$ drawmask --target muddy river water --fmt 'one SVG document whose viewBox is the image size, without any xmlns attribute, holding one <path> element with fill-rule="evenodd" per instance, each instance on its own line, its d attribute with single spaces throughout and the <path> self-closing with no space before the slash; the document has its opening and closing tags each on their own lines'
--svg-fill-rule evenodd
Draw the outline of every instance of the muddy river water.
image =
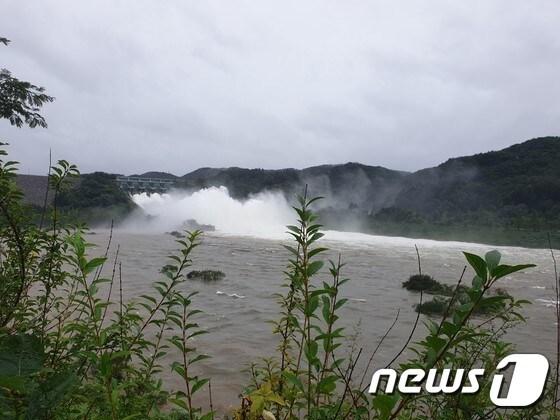
<svg viewBox="0 0 560 420">
<path fill-rule="evenodd" d="M 212 357 L 200 364 L 201 373 L 212 378 L 214 405 L 221 411 L 237 403 L 239 395 L 248 379 L 246 369 L 251 361 L 257 361 L 259 357 L 271 355 L 277 343 L 268 321 L 276 318 L 279 310 L 273 293 L 281 291 L 288 254 L 283 247 L 289 239 L 269 239 L 250 236 L 228 235 L 212 232 L 204 235 L 202 246 L 195 250 L 193 270 L 211 269 L 223 271 L 227 276 L 221 281 L 207 283 L 191 280 L 181 285 L 186 290 L 198 290 L 193 306 L 204 311 L 198 322 L 210 332 L 197 338 L 197 346 Z M 374 359 L 374 368 L 389 360 L 402 346 L 411 330 L 416 315 L 413 309 L 419 296 L 402 288 L 402 282 L 418 271 L 415 244 L 420 250 L 423 271 L 440 281 L 451 284 L 456 283 L 465 264 L 461 250 L 482 254 L 495 247 L 484 245 L 384 237 L 353 233 L 327 232 L 321 244 L 331 249 L 324 257 L 335 259 L 339 253 L 346 264 L 343 275 L 351 279 L 343 288 L 342 295 L 349 299 L 341 314 L 346 331 L 348 345 L 355 344 L 364 348 L 364 354 L 370 353 L 400 311 L 398 321 Z M 537 267 L 501 280 L 499 284 L 515 297 L 529 299 L 532 303 L 523 310 L 528 322 L 508 335 L 520 352 L 536 352 L 551 356 L 555 347 L 555 321 L 553 312 L 554 272 L 549 250 L 500 247 L 504 263 L 535 263 Z M 116 244 L 120 244 L 125 300 L 151 291 L 151 283 L 159 278 L 159 268 L 168 262 L 165 257 L 178 248 L 174 238 L 167 234 L 143 234 L 116 230 L 113 234 L 111 256 L 115 253 Z M 100 246 L 93 253 L 102 253 L 109 237 L 109 231 L 98 230 L 87 239 Z M 167 385 L 180 386 L 180 380 L 169 372 L 163 372 Z M 327 270 L 323 269 L 323 278 L 327 279 Z M 468 282 L 473 273 L 467 272 Z M 417 336 L 423 332 L 421 326 Z"/>
</svg>

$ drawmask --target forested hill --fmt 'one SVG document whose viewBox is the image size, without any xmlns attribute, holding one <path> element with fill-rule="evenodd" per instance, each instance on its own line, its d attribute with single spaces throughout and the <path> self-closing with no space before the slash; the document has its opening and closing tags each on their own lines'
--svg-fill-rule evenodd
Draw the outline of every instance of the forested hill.
<svg viewBox="0 0 560 420">
<path fill-rule="evenodd" d="M 469 223 L 473 220 L 490 225 L 509 224 L 528 227 L 541 226 L 560 226 L 560 137 L 543 137 L 517 144 L 502 150 L 451 159 L 436 167 L 408 173 L 354 163 L 339 165 L 325 165 L 298 170 L 294 169 L 273 170 L 232 168 L 202 168 L 177 179 L 177 185 L 191 189 L 212 186 L 226 186 L 233 197 L 242 199 L 264 190 L 279 190 L 289 196 L 302 191 L 304 184 L 308 185 L 312 194 L 326 196 L 323 207 L 335 210 L 352 210 L 354 215 L 365 214 L 379 221 L 390 222 Z"/>
<path fill-rule="evenodd" d="M 348 163 L 340 165 L 325 165 L 307 168 L 302 170 L 290 169 L 273 170 L 234 168 L 217 169 L 211 168 L 201 168 L 182 177 L 177 181 L 177 186 L 189 189 L 196 189 L 213 186 L 226 186 L 233 198 L 242 199 L 262 191 L 282 191 L 288 198 L 301 193 L 307 184 L 311 194 L 325 196 L 324 205 L 339 208 L 381 209 L 387 203 L 392 203 L 399 190 L 406 173 L 379 167 L 375 167 L 354 163 Z"/>
<path fill-rule="evenodd" d="M 332 228 L 361 230 L 384 234 L 493 242 L 507 244 L 529 244 L 544 247 L 542 231 L 560 235 L 560 137 L 543 137 L 517 144 L 502 150 L 451 159 L 436 167 L 409 173 L 355 163 L 316 166 L 304 169 L 287 169 L 273 170 L 236 168 L 201 168 L 182 176 L 161 172 L 150 172 L 135 176 L 174 179 L 176 188 L 191 190 L 215 186 L 226 186 L 233 198 L 242 199 L 263 191 L 281 191 L 290 200 L 307 185 L 311 194 L 324 196 L 321 206 L 322 221 Z M 92 214 L 114 214 L 110 211 L 103 213 L 100 209 L 116 207 L 119 215 L 124 216 L 133 206 L 127 195 L 117 187 L 114 175 L 96 173 L 82 176 L 82 181 L 60 199 L 60 205 L 83 215 L 89 206 Z M 22 176 L 18 182 L 29 200 L 37 205 L 44 199 L 45 180 L 39 177 Z M 538 232 L 538 240 L 518 238 L 519 234 L 496 241 L 495 228 L 528 232 Z M 479 229 L 467 238 L 466 232 Z"/>
<path fill-rule="evenodd" d="M 560 137 L 546 137 L 530 140 L 501 150 L 452 159 L 434 168 L 421 170 L 406 177 L 393 206 L 395 208 L 409 210 L 425 218 L 437 221 L 459 221 L 470 215 L 481 221 L 497 221 L 504 218 L 514 223 L 523 224 L 530 221 L 548 223 L 560 221 Z"/>
</svg>

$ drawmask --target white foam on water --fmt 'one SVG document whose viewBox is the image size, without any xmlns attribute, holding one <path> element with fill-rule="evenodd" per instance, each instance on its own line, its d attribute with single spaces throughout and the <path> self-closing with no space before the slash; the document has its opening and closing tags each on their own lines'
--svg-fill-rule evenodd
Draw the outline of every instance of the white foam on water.
<svg viewBox="0 0 560 420">
<path fill-rule="evenodd" d="M 453 241 L 445 241 L 426 239 L 401 237 L 395 236 L 385 236 L 355 232 L 345 232 L 341 231 L 327 230 L 324 237 L 325 241 L 341 242 L 367 248 L 374 246 L 404 248 L 413 248 L 415 245 L 422 249 L 431 248 L 467 249 L 474 250 L 478 249 L 482 250 L 497 249 L 507 250 L 508 249 L 517 249 L 514 247 L 494 246 L 467 242 Z"/>
<path fill-rule="evenodd" d="M 297 216 L 283 194 L 279 192 L 262 192 L 251 196 L 245 200 L 238 200 L 230 196 L 228 189 L 222 186 L 206 188 L 194 192 L 175 190 L 165 194 L 136 194 L 132 196 L 133 201 L 142 209 L 143 213 L 130 216 L 120 227 L 125 230 L 141 233 L 160 233 L 183 229 L 183 223 L 192 218 L 202 225 L 210 225 L 215 226 L 217 235 L 250 236 L 264 239 L 287 240 L 291 238 L 286 232 L 286 225 L 296 224 Z M 326 230 L 324 240 L 361 248 L 382 247 L 411 249 L 416 245 L 420 248 L 433 250 L 447 248 L 482 252 L 496 248 L 506 253 L 515 252 L 521 248 L 513 247 L 499 247 L 465 242 L 393 237 L 353 232 Z M 540 250 L 533 250 L 532 253 L 537 254 Z"/>
<path fill-rule="evenodd" d="M 244 299 L 245 297 L 245 296 L 235 293 L 228 293 L 218 290 L 216 292 L 217 295 L 226 295 L 229 297 L 240 299 Z"/>
<path fill-rule="evenodd" d="M 558 304 L 559 303 L 555 300 L 549 299 L 545 299 L 539 298 L 535 300 L 540 303 L 547 307 L 556 307 Z"/>
<path fill-rule="evenodd" d="M 175 190 L 165 194 L 136 194 L 132 196 L 133 201 L 150 217 L 146 219 L 145 215 L 132 215 L 121 227 L 128 230 L 151 233 L 158 233 L 180 229 L 185 221 L 193 218 L 199 224 L 213 225 L 219 233 L 234 235 L 252 235 L 260 237 L 285 238 L 285 226 L 293 221 L 293 213 L 283 194 L 271 192 L 263 192 L 252 196 L 245 200 L 237 200 L 231 197 L 226 187 L 211 187 L 192 192 Z"/>
</svg>

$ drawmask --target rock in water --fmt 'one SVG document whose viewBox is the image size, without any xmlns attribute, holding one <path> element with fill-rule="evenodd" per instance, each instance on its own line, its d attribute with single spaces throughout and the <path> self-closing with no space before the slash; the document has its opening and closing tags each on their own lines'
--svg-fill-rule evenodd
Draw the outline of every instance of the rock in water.
<svg viewBox="0 0 560 420">
<path fill-rule="evenodd" d="M 187 230 L 191 231 L 196 230 L 205 231 L 203 232 L 215 231 L 215 226 L 208 224 L 200 224 L 194 219 L 188 219 L 183 223 L 183 227 Z"/>
<path fill-rule="evenodd" d="M 205 281 L 216 281 L 221 280 L 225 277 L 225 273 L 218 270 L 204 270 L 200 271 L 194 270 L 187 274 L 187 279 L 193 279 Z"/>
</svg>

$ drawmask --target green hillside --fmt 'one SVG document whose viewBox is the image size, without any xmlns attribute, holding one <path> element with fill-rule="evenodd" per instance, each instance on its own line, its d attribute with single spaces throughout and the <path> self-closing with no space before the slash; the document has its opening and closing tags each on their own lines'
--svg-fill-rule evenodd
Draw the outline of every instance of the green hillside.
<svg viewBox="0 0 560 420">
<path fill-rule="evenodd" d="M 116 175 L 102 172 L 96 172 L 88 174 L 82 174 L 78 180 L 72 187 L 61 193 L 57 200 L 57 204 L 67 218 L 78 221 L 86 221 L 90 223 L 110 223 L 111 220 L 118 221 L 123 219 L 127 215 L 136 207 L 129 195 L 120 189 L 116 182 Z"/>
<path fill-rule="evenodd" d="M 423 170 L 415 173 L 406 178 L 403 186 L 395 201 L 394 207 L 414 212 L 430 221 L 439 222 L 463 222 L 467 220 L 475 220 L 479 223 L 492 224 L 503 224 L 529 228 L 560 228 L 560 137 L 548 137 L 530 140 L 501 150 L 464 157 L 451 159 L 437 167 Z"/>
<path fill-rule="evenodd" d="M 545 247 L 548 243 L 547 234 L 552 234 L 553 239 L 559 236 L 560 226 L 560 137 L 545 137 L 534 139 L 497 151 L 450 159 L 439 166 L 409 173 L 355 163 L 316 166 L 300 170 L 290 168 L 275 170 L 237 168 L 201 168 L 180 177 L 164 172 L 149 172 L 138 176 L 174 179 L 176 188 L 192 190 L 209 187 L 226 186 L 232 197 L 242 200 L 263 191 L 280 191 L 290 200 L 307 185 L 311 194 L 324 196 L 319 212 L 323 223 L 332 229 L 355 230 L 379 234 L 483 242 L 497 244 Z M 128 195 L 119 189 L 114 175 L 97 172 L 82 176 L 75 186 L 59 197 L 59 206 L 67 213 L 88 221 L 100 221 L 110 219 L 121 219 L 135 207 Z M 19 183 L 29 200 L 33 198 L 39 203 L 44 196 L 45 180 L 39 177 L 22 177 Z"/>
<path fill-rule="evenodd" d="M 350 207 L 368 210 L 382 208 L 384 204 L 393 200 L 406 174 L 399 171 L 395 171 L 380 167 L 374 167 L 356 163 L 348 163 L 339 165 L 324 165 L 298 170 L 290 168 L 277 170 L 233 168 L 202 168 L 183 176 L 177 183 L 178 188 L 197 189 L 214 186 L 223 186 L 227 187 L 231 196 L 237 199 L 247 199 L 250 195 L 265 191 L 281 191 L 290 199 L 302 192 L 306 184 L 313 194 L 324 196 L 326 205 L 345 210 Z"/>
</svg>

